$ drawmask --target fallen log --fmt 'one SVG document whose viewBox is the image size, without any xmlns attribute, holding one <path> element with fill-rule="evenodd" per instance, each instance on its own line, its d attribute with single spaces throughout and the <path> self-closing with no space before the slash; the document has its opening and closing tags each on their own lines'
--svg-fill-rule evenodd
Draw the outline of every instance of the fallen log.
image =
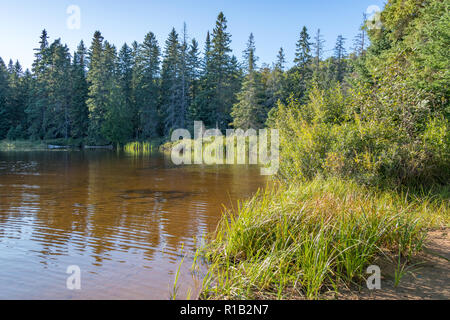
<svg viewBox="0 0 450 320">
<path fill-rule="evenodd" d="M 48 145 L 48 149 L 67 149 L 71 147 L 69 146 L 64 146 L 52 145 Z"/>
</svg>

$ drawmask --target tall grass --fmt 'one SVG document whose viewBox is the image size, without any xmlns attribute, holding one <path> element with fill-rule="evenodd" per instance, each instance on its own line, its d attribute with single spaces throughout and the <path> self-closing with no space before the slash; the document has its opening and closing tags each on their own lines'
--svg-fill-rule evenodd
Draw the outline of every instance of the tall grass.
<svg viewBox="0 0 450 320">
<path fill-rule="evenodd" d="M 253 145 L 251 141 L 251 138 L 247 137 L 242 138 L 234 135 L 234 136 L 213 137 L 205 138 L 201 140 L 186 139 L 172 142 L 167 142 L 159 147 L 161 152 L 174 156 L 178 153 L 184 159 L 186 150 L 190 150 L 190 154 L 186 156 L 193 162 L 199 156 L 204 163 L 215 164 L 222 164 L 226 162 L 231 162 L 235 164 L 262 164 L 258 155 L 258 138 L 253 137 Z M 195 154 L 196 142 L 201 143 L 200 155 L 196 155 Z M 227 150 L 233 157 L 228 158 Z M 267 147 L 270 150 L 270 138 Z M 172 151 L 178 151 L 172 155 Z"/>
<path fill-rule="evenodd" d="M 204 283 L 202 298 L 219 299 L 302 298 L 317 299 L 326 291 L 335 291 L 343 285 L 360 284 L 364 279 L 367 267 L 373 263 L 378 256 L 391 252 L 399 252 L 403 257 L 408 257 L 421 250 L 428 227 L 449 225 L 449 206 L 447 202 L 429 197 L 413 200 L 401 194 L 362 187 L 355 183 L 334 179 L 326 180 L 317 179 L 298 185 L 285 185 L 259 192 L 254 198 L 239 205 L 237 212 L 226 211 L 213 240 L 203 249 L 212 266 Z"/>
<path fill-rule="evenodd" d="M 123 149 L 126 153 L 135 154 L 150 154 L 153 150 L 153 145 L 149 142 L 131 142 L 127 144 L 126 144 Z"/>
</svg>

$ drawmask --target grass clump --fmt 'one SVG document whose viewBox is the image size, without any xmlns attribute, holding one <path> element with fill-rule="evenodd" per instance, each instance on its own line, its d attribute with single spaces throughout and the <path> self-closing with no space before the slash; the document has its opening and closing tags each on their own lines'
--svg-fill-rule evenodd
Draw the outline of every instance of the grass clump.
<svg viewBox="0 0 450 320">
<path fill-rule="evenodd" d="M 153 146 L 148 142 L 131 142 L 127 144 L 126 144 L 123 149 L 126 153 L 137 154 L 148 154 L 152 152 Z"/>
<path fill-rule="evenodd" d="M 317 299 L 327 291 L 337 291 L 339 287 L 363 283 L 367 268 L 378 256 L 391 252 L 399 253 L 406 258 L 421 250 L 428 228 L 449 224 L 449 209 L 448 202 L 430 197 L 412 198 L 404 194 L 366 188 L 354 183 L 336 179 L 323 180 L 316 179 L 310 182 L 288 186 L 284 185 L 258 193 L 255 197 L 239 206 L 236 212 L 231 210 L 226 212 L 214 238 L 204 249 L 211 264 L 208 275 L 204 282 L 203 299 L 281 299 L 298 298 Z"/>
<path fill-rule="evenodd" d="M 124 145 L 122 150 L 126 153 L 137 155 L 142 154 L 147 155 L 153 152 L 158 150 L 163 143 L 163 139 L 162 138 L 158 138 L 151 141 L 144 141 L 142 142 L 138 141 L 130 142 Z"/>
</svg>

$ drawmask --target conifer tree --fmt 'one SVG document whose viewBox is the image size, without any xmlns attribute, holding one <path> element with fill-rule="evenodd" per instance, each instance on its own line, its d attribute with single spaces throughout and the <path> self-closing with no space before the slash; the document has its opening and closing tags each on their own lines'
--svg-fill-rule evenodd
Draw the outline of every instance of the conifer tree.
<svg viewBox="0 0 450 320">
<path fill-rule="evenodd" d="M 231 114 L 233 118 L 233 122 L 232 125 L 236 128 L 245 130 L 252 129 L 258 129 L 263 128 L 267 117 L 267 110 L 265 107 L 265 94 L 261 74 L 256 71 L 256 64 L 257 58 L 255 54 L 255 44 L 253 34 L 251 34 L 244 54 L 247 60 L 246 64 L 248 72 L 244 80 L 241 91 L 237 95 L 238 102 L 233 106 Z"/>
<path fill-rule="evenodd" d="M 70 88 L 71 78 L 70 70 L 71 64 L 69 50 L 67 46 L 62 44 L 59 38 L 50 45 L 49 50 L 50 55 L 48 73 L 45 81 L 48 92 L 48 101 L 46 114 L 49 116 L 44 121 L 45 129 L 45 139 L 52 139 L 61 138 L 68 139 L 70 131 L 70 119 L 69 115 L 70 109 L 71 92 Z"/>
<path fill-rule="evenodd" d="M 189 49 L 188 58 L 188 76 L 190 80 L 189 87 L 189 107 L 196 98 L 199 88 L 199 80 L 201 73 L 201 68 L 199 54 L 198 42 L 194 39 L 192 39 Z"/>
<path fill-rule="evenodd" d="M 74 53 L 72 65 L 72 86 L 71 107 L 69 117 L 70 117 L 71 137 L 77 139 L 85 137 L 88 129 L 89 113 L 86 103 L 88 96 L 88 85 L 86 79 L 86 70 L 87 62 L 86 60 L 87 50 L 82 40 L 76 49 L 78 50 Z"/>
<path fill-rule="evenodd" d="M 119 52 L 118 59 L 118 78 L 119 84 L 122 89 L 123 94 L 125 98 L 126 104 L 126 108 L 132 113 L 132 88 L 133 66 L 133 53 L 132 49 L 125 43 Z"/>
<path fill-rule="evenodd" d="M 140 45 L 136 47 L 135 62 L 133 73 L 133 84 L 134 96 L 137 112 L 138 138 L 147 139 L 155 137 L 159 135 L 159 125 L 160 117 L 158 112 L 159 104 L 159 83 L 160 61 L 160 50 L 155 35 L 150 31 L 145 37 L 144 42 Z"/>
<path fill-rule="evenodd" d="M 312 60 L 310 36 L 305 25 L 301 30 L 299 39 L 296 45 L 296 53 L 294 61 L 295 65 L 292 69 L 288 71 L 287 76 L 287 86 L 290 90 L 283 95 L 287 97 L 292 95 L 292 96 L 300 101 L 304 100 L 306 96 L 307 89 L 312 77 Z"/>
<path fill-rule="evenodd" d="M 164 133 L 169 135 L 172 129 L 183 128 L 185 127 L 186 113 L 187 110 L 183 109 L 182 100 L 183 100 L 182 91 L 182 83 L 180 80 L 180 44 L 178 39 L 178 35 L 175 29 L 173 28 L 166 42 L 164 53 L 164 57 L 162 65 L 161 80 L 161 110 L 164 120 Z"/>
<path fill-rule="evenodd" d="M 89 85 L 89 92 L 87 101 L 87 105 L 89 110 L 89 123 L 87 143 L 92 144 L 106 144 L 107 140 L 102 136 L 101 131 L 107 110 L 108 96 L 108 74 L 112 71 L 107 69 L 105 56 L 104 39 L 100 32 L 95 31 L 91 46 L 88 53 L 89 63 L 87 78 Z M 109 67 L 111 67 L 111 63 L 109 63 Z"/>
<path fill-rule="evenodd" d="M 323 40 L 323 37 L 320 29 L 318 29 L 315 36 L 313 46 L 314 52 L 314 56 L 315 72 L 319 72 L 320 66 L 320 61 L 322 60 L 325 40 Z"/>
<path fill-rule="evenodd" d="M 359 32 L 354 39 L 353 44 L 353 49 L 354 53 L 358 56 L 364 55 L 366 49 L 368 45 L 368 41 L 366 29 L 365 25 L 366 23 L 367 18 L 367 14 L 363 12 L 363 23 L 361 24 Z"/>
<path fill-rule="evenodd" d="M 8 73 L 6 67 L 2 58 L 0 58 L 0 139 L 4 139 L 10 127 L 9 122 L 7 118 L 7 105 L 6 105 L 8 97 L 9 90 L 8 81 Z"/>
<path fill-rule="evenodd" d="M 258 59 L 259 58 L 255 56 L 255 50 L 256 50 L 255 46 L 255 42 L 253 33 L 251 33 L 248 40 L 246 49 L 244 52 L 244 59 L 246 68 L 248 73 L 251 73 L 256 70 L 256 63 Z"/>
<path fill-rule="evenodd" d="M 268 112 L 276 107 L 278 101 L 282 101 L 283 103 L 286 98 L 285 95 L 285 87 L 286 85 L 284 69 L 285 59 L 284 52 L 283 48 L 280 48 L 275 65 L 269 72 L 266 82 L 266 100 L 265 105 Z"/>
<path fill-rule="evenodd" d="M 104 68 L 102 76 L 104 80 L 104 88 L 105 108 L 103 118 L 101 122 L 101 134 L 105 141 L 120 144 L 122 144 L 131 139 L 133 134 L 132 115 L 127 108 L 127 100 L 122 88 L 120 85 L 121 75 L 116 49 L 116 48 L 105 40 L 103 53 L 102 66 Z"/>
<path fill-rule="evenodd" d="M 334 51 L 335 73 L 335 77 L 336 81 L 341 82 L 343 81 L 345 73 L 345 67 L 346 69 L 345 62 L 346 51 L 345 46 L 345 38 L 341 35 L 339 35 L 337 39 L 336 45 Z"/>
<path fill-rule="evenodd" d="M 48 117 L 47 113 L 48 97 L 48 92 L 46 83 L 47 79 L 47 73 L 49 64 L 50 56 L 47 31 L 44 29 L 42 32 L 40 37 L 39 48 L 35 49 L 35 59 L 33 63 L 32 70 L 34 78 L 31 89 L 31 97 L 27 106 L 26 111 L 28 119 L 28 133 L 32 139 L 43 139 L 46 132 L 45 125 Z"/>
<path fill-rule="evenodd" d="M 214 95 L 214 88 L 213 84 L 210 80 L 212 77 L 212 67 L 211 63 L 212 59 L 211 54 L 212 56 L 211 47 L 212 49 L 210 33 L 208 30 L 206 38 L 203 58 L 201 62 L 201 69 L 199 73 L 200 77 L 198 81 L 198 91 L 195 96 L 195 97 L 190 106 L 189 111 L 189 116 L 190 120 L 195 121 L 202 121 L 209 125 L 212 121 L 213 107 L 211 101 Z"/>
<path fill-rule="evenodd" d="M 190 80 L 189 67 L 188 53 L 189 49 L 186 23 L 184 23 L 182 36 L 182 40 L 180 45 L 179 60 L 179 68 L 180 94 L 180 111 L 183 117 L 182 121 L 183 125 L 182 127 L 185 127 L 187 118 L 190 101 L 189 94 L 189 90 L 191 79 Z"/>
<path fill-rule="evenodd" d="M 323 85 L 326 81 L 325 79 L 326 73 L 323 71 L 327 71 L 322 68 L 322 61 L 324 50 L 324 46 L 325 40 L 324 40 L 320 29 L 318 29 L 314 38 L 313 49 L 314 56 L 313 79 L 315 83 Z"/>
<path fill-rule="evenodd" d="M 307 30 L 306 26 L 304 26 L 300 34 L 300 37 L 296 45 L 296 53 L 294 61 L 295 64 L 302 70 L 308 67 L 310 63 L 312 58 L 311 53 L 311 48 L 310 37 Z"/>
<path fill-rule="evenodd" d="M 284 71 L 285 64 L 286 62 L 285 58 L 284 49 L 281 47 L 279 51 L 277 56 L 277 60 L 275 64 L 275 68 L 282 72 Z"/>
<path fill-rule="evenodd" d="M 231 42 L 231 36 L 227 31 L 227 21 L 223 13 L 219 12 L 215 27 L 213 31 L 212 41 L 211 58 L 208 74 L 208 81 L 210 81 L 213 89 L 213 95 L 210 101 L 212 104 L 208 109 L 213 111 L 209 123 L 214 126 L 216 126 L 220 129 L 224 129 L 228 127 L 232 120 L 230 115 L 231 109 L 236 101 L 235 95 L 240 90 L 240 74 L 236 57 L 230 56 L 231 50 L 230 46 Z"/>
</svg>

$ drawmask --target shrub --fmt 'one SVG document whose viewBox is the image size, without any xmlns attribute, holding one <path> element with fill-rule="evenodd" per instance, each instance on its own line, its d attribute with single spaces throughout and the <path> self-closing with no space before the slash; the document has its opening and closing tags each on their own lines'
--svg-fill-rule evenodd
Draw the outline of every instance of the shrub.
<svg viewBox="0 0 450 320">
<path fill-rule="evenodd" d="M 274 117 L 272 126 L 280 129 L 280 178 L 286 181 L 311 179 L 317 176 L 330 176 L 351 177 L 364 184 L 372 184 L 387 183 L 396 185 L 401 184 L 421 184 L 444 183 L 448 181 L 450 169 L 449 156 L 449 129 L 448 120 L 437 114 L 433 115 L 423 101 L 408 98 L 406 102 L 401 98 L 389 99 L 385 90 L 379 89 L 366 90 L 362 88 L 352 90 L 346 98 L 340 86 L 326 90 L 312 89 L 308 105 L 299 105 L 294 99 L 290 99 L 287 105 L 279 104 Z"/>
</svg>

